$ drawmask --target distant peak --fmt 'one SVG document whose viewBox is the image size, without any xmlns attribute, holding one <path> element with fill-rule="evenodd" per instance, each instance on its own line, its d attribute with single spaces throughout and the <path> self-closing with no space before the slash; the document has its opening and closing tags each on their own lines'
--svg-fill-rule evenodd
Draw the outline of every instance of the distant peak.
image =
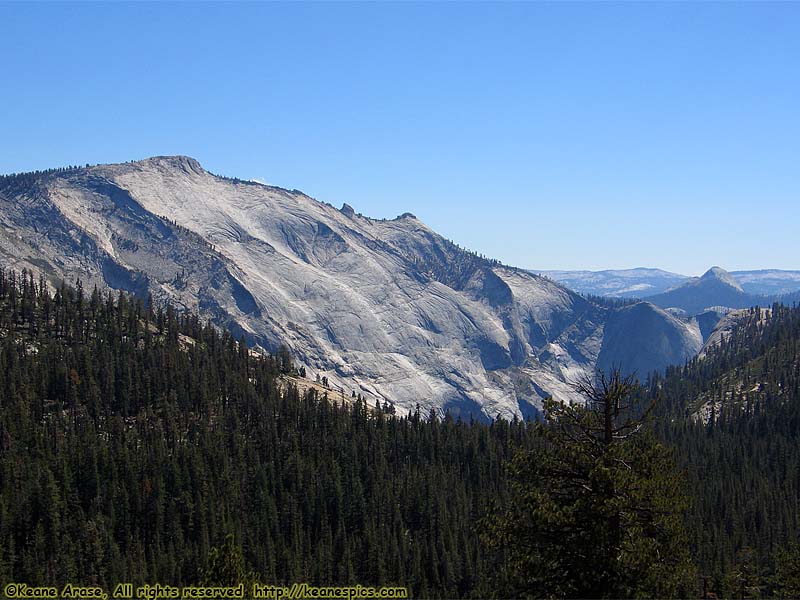
<svg viewBox="0 0 800 600">
<path fill-rule="evenodd" d="M 730 274 L 726 270 L 718 266 L 712 266 L 702 277 L 714 277 L 727 276 Z"/>
<path fill-rule="evenodd" d="M 701 277 L 703 279 L 725 279 L 731 277 L 729 273 L 724 269 L 717 266 L 713 266 L 704 273 Z"/>
<path fill-rule="evenodd" d="M 730 273 L 718 266 L 714 266 L 707 271 L 701 278 L 703 280 L 716 280 L 726 284 L 740 291 L 743 291 L 742 287 Z"/>
</svg>

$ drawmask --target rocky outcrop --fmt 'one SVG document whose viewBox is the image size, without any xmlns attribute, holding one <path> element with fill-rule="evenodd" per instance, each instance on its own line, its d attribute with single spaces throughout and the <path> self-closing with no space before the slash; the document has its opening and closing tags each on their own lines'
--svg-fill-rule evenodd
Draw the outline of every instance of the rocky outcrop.
<svg viewBox="0 0 800 600">
<path fill-rule="evenodd" d="M 312 376 L 325 375 L 335 389 L 364 394 L 371 402 L 388 399 L 402 412 L 417 407 L 488 417 L 534 416 L 546 394 L 574 400 L 571 382 L 597 366 L 629 361 L 641 373 L 682 358 L 694 347 L 687 323 L 660 311 L 620 313 L 594 304 L 550 280 L 486 260 L 442 238 L 409 213 L 392 220 L 369 220 L 346 205 L 340 210 L 295 191 L 215 176 L 188 157 L 158 157 L 142 161 L 0 180 L 0 250 L 6 266 L 33 268 L 51 278 L 128 290 L 191 309 L 271 350 L 285 343 Z M 650 353 L 630 352 L 623 341 L 633 330 L 644 347 L 650 334 L 658 339 Z M 646 324 L 638 331 L 637 317 Z"/>
<path fill-rule="evenodd" d="M 627 373 L 634 373 L 643 380 L 652 371 L 661 370 L 670 365 L 683 363 L 697 354 L 703 346 L 703 337 L 697 322 L 683 320 L 647 302 L 642 302 L 616 310 L 610 314 L 606 323 L 602 347 L 598 357 L 598 368 L 605 370 L 618 366 Z"/>
</svg>

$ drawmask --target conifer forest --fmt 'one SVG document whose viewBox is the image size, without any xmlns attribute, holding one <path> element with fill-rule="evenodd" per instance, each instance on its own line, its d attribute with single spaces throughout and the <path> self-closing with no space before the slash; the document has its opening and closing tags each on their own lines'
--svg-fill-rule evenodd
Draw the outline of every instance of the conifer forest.
<svg viewBox="0 0 800 600">
<path fill-rule="evenodd" d="M 778 304 L 769 309 L 754 309 L 705 356 L 639 380 L 616 371 L 579 382 L 585 405 L 546 401 L 540 420 L 463 421 L 444 413 L 393 414 L 392 408 L 298 384 L 306 375 L 285 348 L 263 353 L 191 314 L 142 298 L 64 284 L 54 289 L 28 271 L 0 273 L 0 581 L 23 581 L 33 586 L 78 581 L 110 587 L 120 581 L 188 585 L 209 581 L 226 585 L 254 579 L 279 584 L 406 586 L 412 598 L 652 597 L 791 598 L 800 596 L 800 308 Z M 221 555 L 237 566 L 234 573 L 214 569 Z"/>
</svg>

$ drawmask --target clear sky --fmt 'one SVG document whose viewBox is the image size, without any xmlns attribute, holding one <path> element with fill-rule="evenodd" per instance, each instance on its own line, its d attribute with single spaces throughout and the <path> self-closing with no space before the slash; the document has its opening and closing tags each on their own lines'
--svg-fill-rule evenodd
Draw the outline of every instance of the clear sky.
<svg viewBox="0 0 800 600">
<path fill-rule="evenodd" d="M 390 218 L 408 210 L 460 245 L 518 266 L 542 269 L 589 269 L 655 266 L 691 275 L 717 264 L 729 269 L 800 267 L 800 3 L 427 3 L 311 4 L 107 3 L 0 3 L 0 173 L 74 164 L 116 162 L 162 154 L 187 154 L 214 172 L 298 189 L 337 206 L 345 201 L 367 216 Z"/>
</svg>

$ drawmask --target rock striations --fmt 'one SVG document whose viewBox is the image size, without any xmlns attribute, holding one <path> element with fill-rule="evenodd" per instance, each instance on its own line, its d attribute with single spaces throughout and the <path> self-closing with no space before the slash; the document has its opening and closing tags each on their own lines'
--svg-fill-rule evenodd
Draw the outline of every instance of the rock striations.
<svg viewBox="0 0 800 600">
<path fill-rule="evenodd" d="M 85 288 L 95 285 L 131 291 L 195 310 L 222 327 L 272 350 L 285 343 L 313 376 L 319 373 L 348 395 L 354 391 L 373 401 L 390 400 L 400 412 L 421 408 L 482 417 L 535 416 L 545 395 L 573 399 L 570 382 L 599 365 L 621 364 L 641 373 L 686 359 L 698 352 L 700 335 L 696 320 L 675 317 L 655 308 L 617 309 L 596 305 L 552 281 L 478 257 L 441 237 L 408 212 L 393 220 L 375 220 L 359 215 L 347 204 L 340 210 L 298 192 L 212 175 L 191 158 L 179 156 L 54 172 L 0 178 L 0 254 L 6 267 L 35 269 L 53 282 L 81 280 Z M 636 339 L 636 352 L 624 342 Z"/>
</svg>

